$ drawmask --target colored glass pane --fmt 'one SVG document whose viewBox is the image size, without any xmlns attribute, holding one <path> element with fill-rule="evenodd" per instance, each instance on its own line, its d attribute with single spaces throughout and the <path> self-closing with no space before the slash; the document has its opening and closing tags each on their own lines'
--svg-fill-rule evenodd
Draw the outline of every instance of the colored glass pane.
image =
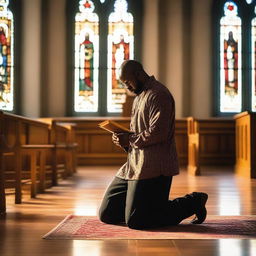
<svg viewBox="0 0 256 256">
<path fill-rule="evenodd" d="M 11 12 L 8 8 L 9 0 L 1 0 L 0 3 L 0 109 L 5 110 L 12 111 L 14 106 L 14 61 L 13 52 L 14 54 L 13 45 L 14 36 L 13 33 L 13 16 Z"/>
<path fill-rule="evenodd" d="M 256 69 L 255 71 L 256 67 L 256 19 L 255 17 L 252 21 L 252 31 L 251 29 L 252 35 L 252 45 L 251 43 L 252 49 L 251 48 L 252 54 L 252 76 L 251 97 L 252 95 L 251 104 L 251 110 L 255 112 L 256 112 Z"/>
<path fill-rule="evenodd" d="M 122 112 L 122 106 L 125 101 L 126 97 L 126 91 L 123 86 L 119 79 L 120 67 L 123 61 L 129 59 L 134 59 L 134 39 L 133 22 L 133 18 L 132 14 L 128 13 L 127 10 L 128 6 L 127 1 L 123 0 L 116 0 L 114 6 L 114 11 L 110 14 L 108 22 L 109 22 L 108 41 L 108 81 L 107 85 L 108 87 L 108 91 L 107 106 L 108 112 Z"/>
<path fill-rule="evenodd" d="M 231 1 L 227 1 L 224 6 L 224 11 L 225 15 L 221 18 L 220 23 L 220 112 L 240 112 L 242 105 L 242 96 L 241 73 L 241 63 L 242 59 L 241 52 L 241 20 L 238 16 L 237 9 L 237 5 Z"/>
<path fill-rule="evenodd" d="M 80 0 L 79 5 L 79 9 L 81 11 L 77 13 L 75 17 L 75 72 L 74 76 L 75 82 L 75 89 L 74 93 L 75 111 L 78 112 L 98 112 L 98 87 L 99 49 L 99 20 L 97 14 L 93 12 L 95 7 L 93 2 L 89 0 Z"/>
</svg>

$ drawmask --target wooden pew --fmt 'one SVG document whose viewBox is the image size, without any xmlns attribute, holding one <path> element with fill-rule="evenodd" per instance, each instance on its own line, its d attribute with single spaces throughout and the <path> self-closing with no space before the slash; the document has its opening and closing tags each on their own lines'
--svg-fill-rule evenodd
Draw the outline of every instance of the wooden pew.
<svg viewBox="0 0 256 256">
<path fill-rule="evenodd" d="M 53 160 L 53 170 L 52 174 L 53 180 L 52 185 L 58 185 L 58 178 L 65 178 L 73 174 L 76 170 L 76 153 L 77 143 L 75 142 L 74 127 L 77 125 L 73 123 L 66 123 L 60 122 L 51 118 L 40 118 L 37 120 L 48 123 L 50 126 L 51 133 L 50 134 L 50 143 L 55 145 L 53 152 L 54 157 Z"/>
<path fill-rule="evenodd" d="M 5 155 L 11 153 L 14 149 L 14 143 L 9 142 L 7 137 L 5 135 L 3 120 L 3 113 L 4 112 L 0 111 L 0 214 L 4 214 L 6 211 L 6 207 L 5 188 L 5 174 L 3 170 L 5 169 L 5 164 L 4 159 Z"/>
<path fill-rule="evenodd" d="M 50 128 L 48 124 L 20 116 L 7 113 L 1 112 L 0 119 L 1 129 L 1 133 L 6 145 L 2 151 L 1 149 L 1 175 L 4 179 L 4 188 L 13 187 L 15 188 L 15 203 L 21 203 L 22 199 L 22 184 L 26 183 L 30 184 L 30 191 L 31 197 L 35 197 L 38 191 L 42 192 L 44 190 L 45 168 L 45 155 L 47 151 L 51 151 L 54 149 L 54 145 L 49 143 L 50 133 Z M 1 196 L 6 196 L 4 192 Z"/>
<path fill-rule="evenodd" d="M 193 175 L 201 175 L 201 165 L 233 165 L 235 161 L 235 123 L 233 119 L 216 118 L 204 119 L 196 119 L 192 117 L 187 118 L 188 132 L 188 172 Z"/>
<path fill-rule="evenodd" d="M 176 119 L 175 130 L 175 137 L 177 152 L 180 166 L 187 166 L 188 162 L 188 140 L 187 123 L 187 119 L 185 118 L 179 118 L 181 119 Z"/>
<path fill-rule="evenodd" d="M 246 112 L 241 113 L 234 116 L 235 121 L 236 125 L 236 161 L 235 170 L 238 175 L 244 176 L 248 178 L 256 178 L 256 113 L 246 111 Z"/>
</svg>

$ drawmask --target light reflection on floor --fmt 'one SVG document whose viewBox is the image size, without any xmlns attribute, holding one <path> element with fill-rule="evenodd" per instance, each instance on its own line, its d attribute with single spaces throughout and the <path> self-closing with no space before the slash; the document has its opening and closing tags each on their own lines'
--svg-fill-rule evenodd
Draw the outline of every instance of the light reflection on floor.
<svg viewBox="0 0 256 256">
<path fill-rule="evenodd" d="M 235 180 L 231 179 L 225 179 L 219 181 L 218 190 L 218 203 L 219 215 L 240 215 L 241 213 L 241 204 L 240 191 L 229 189 L 234 187 Z"/>
<path fill-rule="evenodd" d="M 100 242 L 99 244 L 98 242 L 96 247 L 93 242 L 90 247 L 89 244 L 82 240 L 73 240 L 73 247 L 72 256 L 87 256 L 85 255 L 92 256 L 100 256 L 101 254 L 101 249 Z"/>
<path fill-rule="evenodd" d="M 232 197 L 228 195 L 226 195 L 220 192 L 219 197 L 219 215 L 227 215 L 236 216 L 241 214 L 240 201 L 240 197 L 238 193 L 234 194 L 232 194 Z"/>
<path fill-rule="evenodd" d="M 77 201 L 75 204 L 74 211 L 73 215 L 84 216 L 96 216 L 98 212 L 98 206 L 94 204 L 90 205 L 85 205 L 84 202 Z"/>
<path fill-rule="evenodd" d="M 219 256 L 226 256 L 230 255 L 231 256 L 244 256 L 243 252 L 242 248 L 243 250 L 242 244 L 242 240 L 234 239 L 220 239 L 219 242 Z"/>
<path fill-rule="evenodd" d="M 250 240 L 250 256 L 256 256 L 256 240 Z"/>
</svg>

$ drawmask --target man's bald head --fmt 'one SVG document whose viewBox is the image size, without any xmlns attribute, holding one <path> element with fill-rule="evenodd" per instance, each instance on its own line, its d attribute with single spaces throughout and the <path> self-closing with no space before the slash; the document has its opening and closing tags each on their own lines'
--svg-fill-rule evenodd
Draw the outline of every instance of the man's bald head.
<svg viewBox="0 0 256 256">
<path fill-rule="evenodd" d="M 120 77 L 121 79 L 126 77 L 128 75 L 132 75 L 136 74 L 141 71 L 144 71 L 142 64 L 137 61 L 133 60 L 127 60 L 123 62 L 121 66 L 121 75 Z"/>
<path fill-rule="evenodd" d="M 149 77 L 144 70 L 142 64 L 137 61 L 133 60 L 127 60 L 122 63 L 121 68 L 121 72 L 120 79 L 125 85 L 128 90 L 136 94 L 138 94 L 143 90 L 145 82 Z"/>
</svg>

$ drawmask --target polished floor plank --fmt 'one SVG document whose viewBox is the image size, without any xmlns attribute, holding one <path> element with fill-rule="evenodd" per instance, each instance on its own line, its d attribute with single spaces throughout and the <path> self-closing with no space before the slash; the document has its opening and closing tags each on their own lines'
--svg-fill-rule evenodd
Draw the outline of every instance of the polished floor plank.
<svg viewBox="0 0 256 256">
<path fill-rule="evenodd" d="M 101 199 L 106 188 L 118 168 L 114 166 L 104 167 L 80 167 L 78 173 L 73 177 L 63 181 L 56 187 L 49 189 L 43 194 L 39 194 L 36 199 L 30 199 L 28 191 L 24 191 L 23 205 L 13 205 L 14 195 L 7 196 L 7 216 L 0 219 L 0 255 L 9 256 L 19 255 L 24 256 L 34 255 L 39 256 L 43 255 L 101 256 L 134 255 L 145 256 L 158 255 L 163 256 L 168 255 L 179 256 L 183 255 L 190 256 L 212 255 L 223 256 L 252 256 L 256 255 L 256 240 L 225 239 L 213 240 L 98 240 L 42 240 L 42 236 L 58 224 L 67 214 L 88 215 L 96 215 Z M 235 176 L 231 168 L 217 167 L 205 167 L 203 175 L 199 177 L 189 176 L 184 169 L 180 175 L 175 177 L 170 195 L 170 199 L 195 191 L 203 191 L 209 193 L 209 200 L 207 204 L 208 214 L 213 215 L 256 215 L 256 181 Z"/>
</svg>

